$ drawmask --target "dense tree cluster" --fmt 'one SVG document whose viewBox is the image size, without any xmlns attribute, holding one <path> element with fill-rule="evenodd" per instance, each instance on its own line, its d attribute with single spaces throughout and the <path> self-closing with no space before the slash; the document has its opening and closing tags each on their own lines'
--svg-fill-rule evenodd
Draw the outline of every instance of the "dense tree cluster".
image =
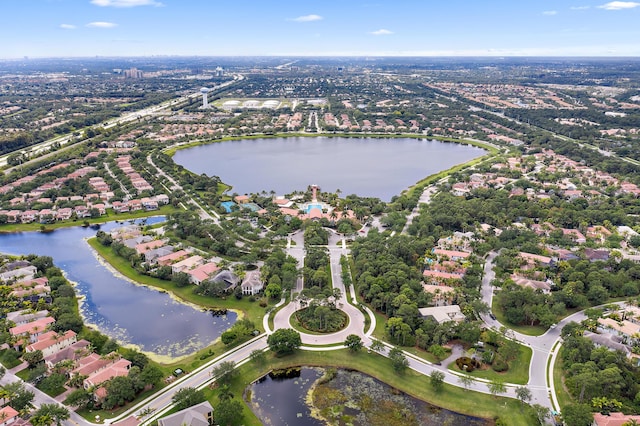
<svg viewBox="0 0 640 426">
<path fill-rule="evenodd" d="M 563 329 L 564 342 L 561 354 L 566 374 L 566 386 L 578 403 L 592 404 L 594 410 L 600 408 L 593 405 L 597 402 L 602 405 L 602 398 L 606 398 L 605 405 L 618 401 L 622 405 L 611 411 L 640 412 L 640 372 L 622 352 L 611 351 L 604 347 L 596 347 L 592 341 L 582 336 L 580 327 L 573 327 L 568 329 Z"/>
</svg>

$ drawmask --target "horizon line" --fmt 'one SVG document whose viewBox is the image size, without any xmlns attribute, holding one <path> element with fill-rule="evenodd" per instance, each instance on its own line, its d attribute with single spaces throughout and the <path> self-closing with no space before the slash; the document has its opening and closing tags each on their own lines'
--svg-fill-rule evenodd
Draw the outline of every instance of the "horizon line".
<svg viewBox="0 0 640 426">
<path fill-rule="evenodd" d="M 25 55 L 21 57 L 0 57 L 0 61 L 13 61 L 37 59 L 97 59 L 120 58 L 491 58 L 495 59 L 510 58 L 581 58 L 585 59 L 592 58 L 609 58 L 640 59 L 640 55 L 556 55 L 552 54 L 546 55 L 520 55 L 516 54 L 476 55 L 387 55 L 372 54 L 370 55 L 326 54 L 309 55 L 299 54 L 265 54 L 253 55 L 249 54 L 245 55 L 207 55 L 193 54 L 189 55 L 171 54 L 155 54 L 153 55 L 97 55 L 75 56 L 37 56 Z"/>
</svg>

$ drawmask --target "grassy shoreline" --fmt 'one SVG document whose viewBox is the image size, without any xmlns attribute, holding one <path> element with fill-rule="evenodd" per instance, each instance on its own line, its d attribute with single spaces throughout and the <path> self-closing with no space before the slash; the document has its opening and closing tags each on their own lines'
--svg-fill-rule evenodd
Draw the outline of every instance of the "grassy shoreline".
<svg viewBox="0 0 640 426">
<path fill-rule="evenodd" d="M 244 140 L 301 137 L 307 138 L 322 137 L 333 138 L 331 137 L 350 138 L 356 138 L 360 139 L 367 138 L 382 139 L 386 138 L 393 139 L 401 138 L 420 139 L 425 139 L 469 145 L 484 149 L 493 154 L 497 152 L 496 148 L 488 143 L 484 143 L 481 141 L 440 136 L 432 136 L 413 134 L 394 134 L 377 133 L 365 134 L 341 133 L 316 133 L 312 134 L 306 133 L 277 133 L 275 134 L 267 134 L 223 137 L 219 139 L 212 139 L 204 141 L 198 141 L 190 142 L 164 149 L 162 152 L 171 157 L 178 151 L 181 150 L 198 146 L 221 142 Z"/>
<path fill-rule="evenodd" d="M 249 362 L 239 367 L 239 377 L 233 381 L 231 389 L 234 395 L 244 395 L 247 386 L 272 370 L 301 366 L 312 366 L 344 368 L 358 370 L 414 397 L 440 407 L 462 414 L 485 418 L 490 421 L 498 416 L 508 424 L 516 426 L 536 424 L 534 413 L 530 406 L 524 406 L 515 399 L 499 397 L 497 398 L 487 394 L 465 390 L 459 387 L 445 384 L 441 392 L 434 392 L 429 382 L 429 377 L 410 370 L 401 375 L 394 373 L 389 360 L 377 354 L 364 351 L 354 354 L 345 349 L 329 351 L 298 351 L 292 355 L 280 358 L 267 354 L 268 361 L 262 365 Z M 262 425 L 247 405 L 244 405 L 244 425 Z M 215 405 L 217 401 L 217 390 L 207 390 L 208 399 Z"/>
<path fill-rule="evenodd" d="M 198 295 L 193 292 L 194 286 L 180 287 L 176 286 L 173 282 L 160 279 L 141 274 L 132 268 L 128 261 L 116 255 L 110 247 L 102 246 L 95 237 L 87 240 L 90 246 L 103 261 L 127 279 L 139 285 L 144 285 L 165 292 L 180 301 L 203 309 L 224 308 L 238 312 L 238 319 L 245 317 L 252 321 L 256 329 L 263 333 L 263 323 L 262 319 L 271 305 L 264 308 L 260 306 L 258 301 L 252 301 L 248 298 L 237 300 L 234 296 L 224 299 Z M 200 358 L 210 350 L 217 354 L 223 353 L 243 342 L 238 342 L 231 346 L 226 346 L 218 339 L 211 345 L 189 356 L 157 361 L 172 368 L 180 367 L 188 371 L 201 365 L 207 361 Z"/>
</svg>

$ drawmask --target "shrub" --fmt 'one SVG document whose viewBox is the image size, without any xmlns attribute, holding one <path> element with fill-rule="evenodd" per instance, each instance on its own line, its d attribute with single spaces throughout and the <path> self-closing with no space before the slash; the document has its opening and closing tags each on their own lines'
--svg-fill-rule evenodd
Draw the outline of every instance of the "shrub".
<svg viewBox="0 0 640 426">
<path fill-rule="evenodd" d="M 476 360 L 468 357 L 461 357 L 455 360 L 455 362 L 459 369 L 463 371 L 470 372 L 474 370 L 475 369 L 480 367 L 480 363 Z"/>
<path fill-rule="evenodd" d="M 500 357 L 496 357 L 493 362 L 492 367 L 492 369 L 496 372 L 502 372 L 507 371 L 509 367 L 507 363 Z"/>
</svg>

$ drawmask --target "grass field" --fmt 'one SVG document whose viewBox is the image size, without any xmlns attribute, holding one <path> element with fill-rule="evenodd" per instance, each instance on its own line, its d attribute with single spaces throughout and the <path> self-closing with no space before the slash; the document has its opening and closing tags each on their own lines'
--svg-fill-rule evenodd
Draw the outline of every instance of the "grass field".
<svg viewBox="0 0 640 426">
<path fill-rule="evenodd" d="M 498 373 L 489 368 L 485 370 L 475 370 L 467 374 L 475 378 L 481 378 L 489 380 L 499 380 L 510 383 L 526 385 L 529 380 L 529 367 L 532 356 L 532 349 L 523 345 L 519 345 L 519 354 L 517 358 L 509 363 L 509 368 L 506 372 Z M 447 368 L 456 372 L 462 372 L 453 361 Z"/>
</svg>

